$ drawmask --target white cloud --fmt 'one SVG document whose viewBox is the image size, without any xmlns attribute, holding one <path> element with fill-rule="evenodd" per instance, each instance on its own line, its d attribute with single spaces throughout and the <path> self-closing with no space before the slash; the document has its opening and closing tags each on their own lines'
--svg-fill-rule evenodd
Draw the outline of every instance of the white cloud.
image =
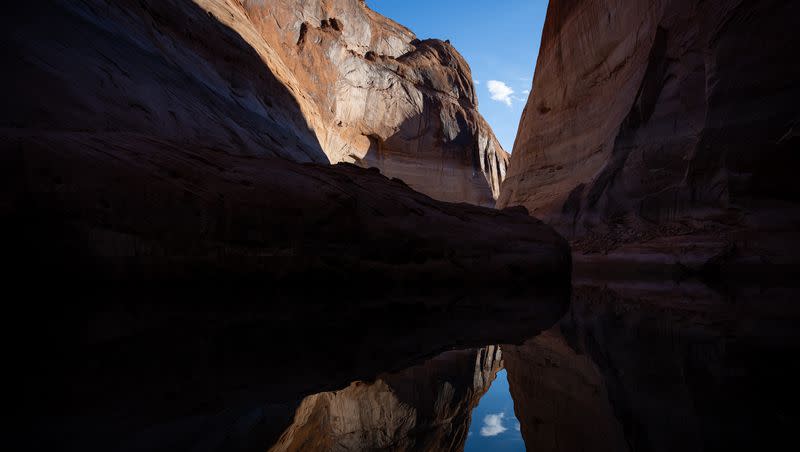
<svg viewBox="0 0 800 452">
<path fill-rule="evenodd" d="M 481 81 L 480 83 L 480 80 L 473 80 L 474 84 L 476 85 L 480 85 Z"/>
<path fill-rule="evenodd" d="M 519 431 L 521 430 L 521 426 L 519 422 L 518 421 L 515 425 L 515 430 Z"/>
<path fill-rule="evenodd" d="M 526 95 L 530 94 L 530 91 L 528 90 L 524 90 L 523 89 L 522 94 Z"/>
<path fill-rule="evenodd" d="M 485 416 L 483 421 L 483 425 L 480 430 L 480 435 L 485 437 L 489 437 L 498 435 L 506 431 L 507 429 L 502 423 L 505 413 L 498 413 Z"/>
<path fill-rule="evenodd" d="M 509 108 L 512 104 L 512 95 L 514 94 L 514 90 L 512 89 L 502 81 L 493 80 L 489 80 L 487 83 L 489 91 L 491 95 L 491 99 L 497 101 L 505 103 Z"/>
</svg>

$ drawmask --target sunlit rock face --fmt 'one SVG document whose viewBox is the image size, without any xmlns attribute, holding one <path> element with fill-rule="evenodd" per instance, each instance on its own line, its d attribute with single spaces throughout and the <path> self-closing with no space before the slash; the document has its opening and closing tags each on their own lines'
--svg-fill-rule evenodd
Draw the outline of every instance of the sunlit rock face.
<svg viewBox="0 0 800 452">
<path fill-rule="evenodd" d="M 790 169 L 797 167 L 799 68 L 791 58 L 781 58 L 797 49 L 796 19 L 800 13 L 798 2 L 787 0 L 762 2 L 677 0 L 642 1 L 620 0 L 550 1 L 531 95 L 522 118 L 507 179 L 503 186 L 498 206 L 525 205 L 532 214 L 558 226 L 562 232 L 576 238 L 589 237 L 578 246 L 638 241 L 653 237 L 703 231 L 724 236 L 728 243 L 738 240 L 727 233 L 737 228 L 786 231 L 791 228 L 780 220 L 788 214 L 797 219 L 798 189 Z"/>
<path fill-rule="evenodd" d="M 503 345 L 504 357 L 509 383 L 509 388 L 514 401 L 514 408 L 525 444 L 531 449 L 556 452 L 583 451 L 587 450 L 615 452 L 627 450 L 621 425 L 614 416 L 614 412 L 609 401 L 603 377 L 589 356 L 574 351 L 561 334 L 558 326 L 520 345 Z"/>
<path fill-rule="evenodd" d="M 286 430 L 271 451 L 340 451 L 359 450 L 363 451 L 462 450 L 468 434 L 471 414 L 481 397 L 489 388 L 502 364 L 501 351 L 496 345 L 477 350 L 448 352 L 424 363 L 395 374 L 384 375 L 372 382 L 357 382 L 342 390 L 317 394 L 306 398 L 297 409 L 292 426 Z"/>
<path fill-rule="evenodd" d="M 319 107 L 311 121 L 322 148 L 332 162 L 346 161 L 379 168 L 387 176 L 400 178 L 413 188 L 440 200 L 493 206 L 506 172 L 508 155 L 500 146 L 491 129 L 479 113 L 470 68 L 464 59 L 449 43 L 433 39 L 420 41 L 406 28 L 370 10 L 362 0 L 346 0 L 303 2 L 295 0 L 264 1 L 246 0 L 241 2 L 251 25 L 275 50 L 299 82 L 305 97 Z"/>
</svg>

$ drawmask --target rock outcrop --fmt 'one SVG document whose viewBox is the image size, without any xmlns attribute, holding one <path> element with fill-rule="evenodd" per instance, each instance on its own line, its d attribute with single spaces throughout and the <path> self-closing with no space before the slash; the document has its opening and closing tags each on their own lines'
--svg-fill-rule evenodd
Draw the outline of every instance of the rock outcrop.
<svg viewBox="0 0 800 452">
<path fill-rule="evenodd" d="M 749 244 L 782 234 L 780 241 L 790 243 L 793 225 L 782 218 L 797 218 L 800 195 L 792 174 L 798 163 L 798 65 L 789 57 L 799 45 L 795 28 L 800 11 L 797 2 L 781 0 L 759 2 L 678 0 L 641 1 L 623 0 L 557 0 L 550 2 L 531 95 L 521 121 L 508 176 L 498 206 L 522 205 L 578 241 L 577 248 L 603 251 L 618 244 L 699 232 L 718 237 L 732 230 L 764 231 Z M 745 241 L 732 238 L 727 242 L 741 249 Z"/>
<path fill-rule="evenodd" d="M 463 450 L 468 435 L 472 411 L 489 388 L 502 364 L 500 349 L 496 345 L 480 349 L 448 352 L 424 363 L 398 373 L 381 376 L 373 382 L 355 382 L 343 390 L 317 394 L 306 398 L 297 409 L 292 426 L 286 430 L 270 451 L 351 451 Z"/>
<path fill-rule="evenodd" d="M 63 281 L 191 281 L 234 280 L 302 286 L 306 280 L 320 285 L 374 287 L 384 291 L 468 285 L 487 288 L 530 283 L 528 277 L 546 284 L 568 285 L 570 270 L 569 244 L 546 225 L 522 212 L 438 202 L 376 172 L 349 164 L 329 165 L 301 164 L 275 157 L 247 158 L 205 148 L 187 148 L 181 143 L 148 136 L 70 132 L 8 132 L 0 146 L 1 174 L 9 188 L 4 193 L 3 229 L 7 237 L 15 237 L 7 249 L 20 262 L 27 262 Z"/>
<path fill-rule="evenodd" d="M 99 140 L 134 144 L 140 139 L 151 142 L 157 149 L 159 142 L 171 142 L 186 148 L 243 156 L 278 156 L 300 162 L 329 162 L 314 133 L 310 119 L 318 116 L 315 105 L 301 96 L 298 82 L 271 47 L 249 27 L 243 10 L 222 7 L 230 2 L 211 1 L 196 3 L 188 0 L 103 2 L 94 0 L 78 2 L 47 0 L 34 6 L 17 5 L 4 16 L 0 38 L 15 69 L 1 74 L 4 86 L 15 87 L 0 109 L 0 124 L 4 137 L 13 131 L 70 133 L 74 136 L 102 136 Z"/>
<path fill-rule="evenodd" d="M 275 40 L 283 29 L 265 32 L 256 13 L 272 14 L 264 4 L 217 0 L 51 2 L 14 8 L 3 20 L 2 37 L 16 70 L 2 72 L 3 83 L 15 88 L 1 108 L 4 228 L 21 258 L 45 264 L 58 276 L 123 280 L 250 276 L 289 283 L 308 277 L 338 285 L 356 280 L 384 288 L 384 282 L 479 280 L 501 283 L 504 277 L 549 268 L 566 280 L 569 265 L 566 243 L 544 225 L 521 214 L 437 202 L 408 188 L 407 183 L 349 165 L 325 166 L 332 154 L 320 142 L 322 123 L 337 102 L 317 99 L 316 87 L 350 85 L 326 77 L 346 63 L 319 60 L 318 80 L 303 79 L 316 73 L 314 64 L 302 71 L 284 62 L 293 62 Z M 381 18 L 383 31 L 357 32 L 360 21 L 381 19 L 358 2 L 342 2 L 362 19 L 341 12 L 340 19 L 318 30 L 307 29 L 305 51 L 313 53 L 317 32 L 335 35 L 326 53 L 346 55 L 375 46 L 373 51 L 396 53 L 417 48 L 397 59 L 414 82 L 391 81 L 399 86 L 420 85 L 409 97 L 423 99 L 439 119 L 470 105 L 474 97 L 467 67 L 446 43 L 398 44 L 411 37 L 399 26 Z M 367 115 L 377 113 L 373 105 L 355 104 L 337 109 Z M 418 144 L 440 127 L 420 128 Z M 353 56 L 352 64 L 377 65 L 367 57 Z M 361 69 L 363 75 L 388 76 L 384 70 Z M 439 180 L 447 190 L 459 185 Z M 312 58 L 304 53 L 293 64 Z M 381 118 L 400 118 L 391 111 Z M 366 118 L 358 124 L 379 124 Z"/>
<path fill-rule="evenodd" d="M 2 75 L 5 86 L 37 87 L 4 103 L 2 127 L 47 128 L 62 126 L 72 131 L 153 134 L 190 145 L 250 156 L 276 155 L 302 162 L 348 162 L 381 169 L 387 176 L 400 178 L 415 189 L 440 200 L 494 206 L 509 158 L 478 111 L 469 66 L 449 43 L 434 40 L 420 41 L 407 29 L 373 12 L 360 0 L 327 2 L 211 0 L 125 1 L 111 3 L 92 0 L 78 3 L 49 0 L 38 8 L 19 6 L 8 13 L 9 25 L 2 33 L 18 69 Z"/>
<path fill-rule="evenodd" d="M 363 166 L 376 167 L 388 176 L 400 178 L 413 188 L 440 200 L 493 206 L 506 171 L 508 155 L 500 146 L 490 128 L 477 111 L 477 102 L 470 69 L 463 57 L 447 42 L 433 39 L 420 41 L 406 28 L 372 11 L 361 0 L 337 0 L 326 2 L 302 2 L 287 0 L 269 2 L 246 0 L 241 2 L 249 20 L 290 69 L 313 103 L 319 107 L 314 127 L 321 146 L 332 162 L 355 162 Z"/>
</svg>

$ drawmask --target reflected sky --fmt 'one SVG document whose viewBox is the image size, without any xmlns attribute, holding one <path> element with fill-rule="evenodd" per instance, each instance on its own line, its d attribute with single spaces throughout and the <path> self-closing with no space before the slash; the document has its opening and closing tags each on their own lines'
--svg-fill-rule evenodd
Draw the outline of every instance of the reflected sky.
<svg viewBox="0 0 800 452">
<path fill-rule="evenodd" d="M 504 369 L 498 372 L 495 380 L 487 392 L 481 399 L 478 406 L 473 410 L 469 433 L 464 451 L 468 452 L 491 451 L 526 451 L 520 430 L 520 425 L 514 413 L 514 407 L 509 388 L 506 370 Z"/>
</svg>

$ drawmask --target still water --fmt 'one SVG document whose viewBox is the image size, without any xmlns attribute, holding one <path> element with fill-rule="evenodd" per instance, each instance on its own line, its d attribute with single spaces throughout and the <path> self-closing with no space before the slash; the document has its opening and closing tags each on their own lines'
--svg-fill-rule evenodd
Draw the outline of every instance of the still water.
<svg viewBox="0 0 800 452">
<path fill-rule="evenodd" d="M 387 301 L 384 297 L 333 303 L 327 297 L 300 300 L 276 297 L 265 303 L 261 292 L 228 296 L 222 308 L 215 293 L 205 302 L 180 290 L 146 304 L 138 294 L 114 304 L 102 298 L 89 323 L 69 309 L 56 327 L 73 327 L 86 333 L 86 342 L 47 341 L 61 346 L 44 351 L 50 359 L 31 384 L 52 409 L 37 411 L 39 434 L 30 436 L 46 450 L 197 451 L 646 451 L 790 450 L 783 446 L 800 424 L 800 304 L 795 281 L 767 286 L 708 284 L 691 280 L 600 280 L 576 277 L 570 290 L 527 294 L 499 293 L 425 296 Z"/>
<path fill-rule="evenodd" d="M 520 430 L 521 426 L 514 413 L 513 400 L 510 393 L 507 376 L 507 371 L 504 369 L 499 371 L 489 389 L 480 400 L 479 404 L 473 411 L 464 452 L 477 452 L 490 450 L 499 451 L 525 451 L 525 445 Z"/>
<path fill-rule="evenodd" d="M 280 437 L 271 450 L 343 450 L 586 451 L 643 451 L 762 450 L 765 445 L 778 444 L 797 424 L 798 386 L 795 382 L 799 358 L 797 289 L 774 287 L 713 288 L 695 281 L 584 281 L 574 285 L 569 311 L 557 324 L 522 341 L 447 352 L 402 371 L 383 374 L 371 382 L 358 381 L 338 391 L 316 394 L 302 401 L 291 426 Z"/>
</svg>

